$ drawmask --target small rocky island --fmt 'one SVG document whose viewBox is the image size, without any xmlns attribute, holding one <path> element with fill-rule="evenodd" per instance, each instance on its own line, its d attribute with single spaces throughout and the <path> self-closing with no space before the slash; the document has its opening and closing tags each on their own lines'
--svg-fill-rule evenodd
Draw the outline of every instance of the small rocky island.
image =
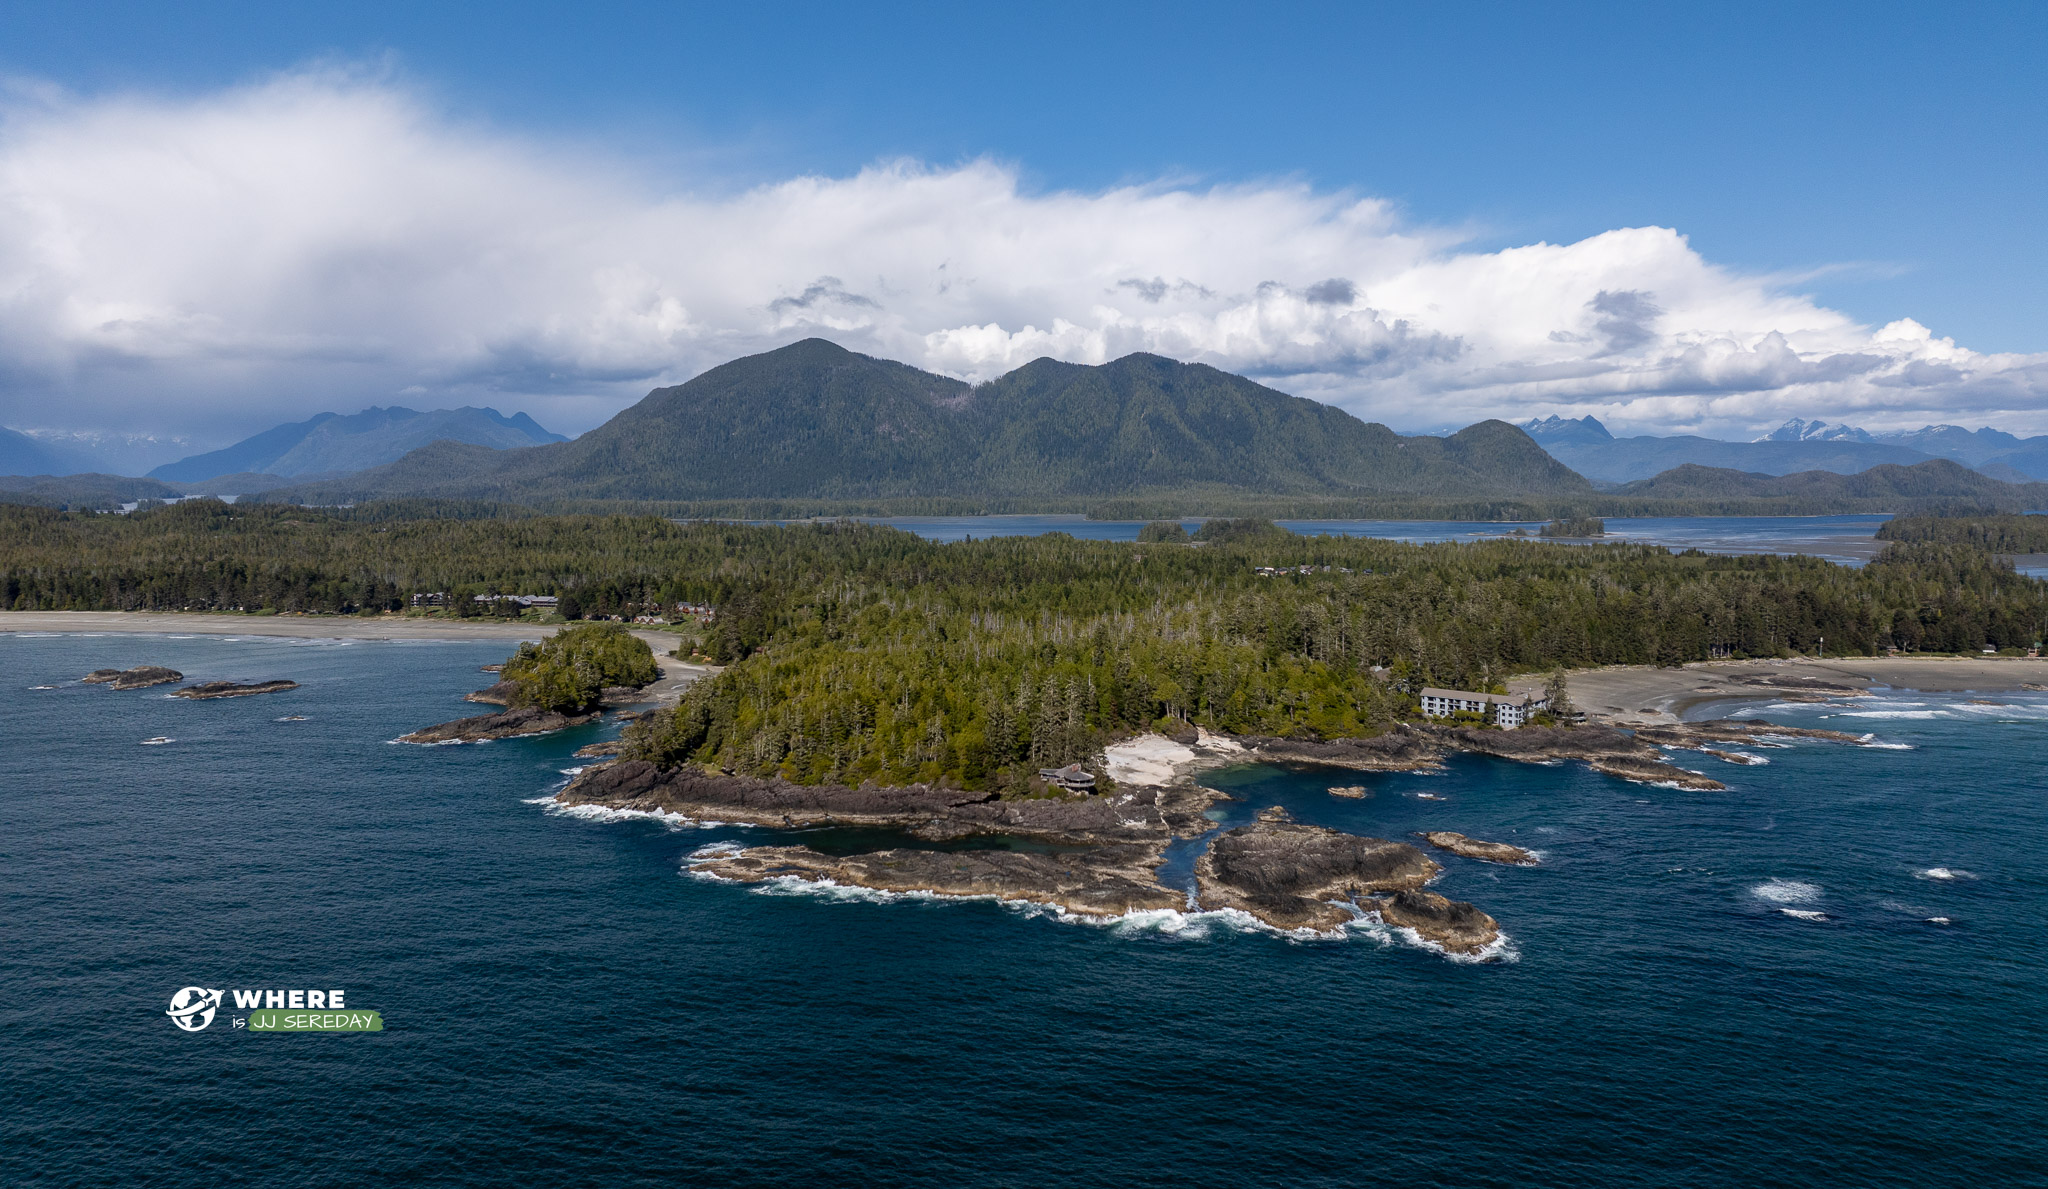
<svg viewBox="0 0 2048 1189">
<path fill-rule="evenodd" d="M 204 700 L 251 696 L 284 691 L 299 688 L 299 683 L 290 680 L 279 679 L 251 684 L 242 684 L 226 681 L 220 681 L 199 683 L 173 692 L 173 697 L 197 700 Z"/>
<path fill-rule="evenodd" d="M 125 670 L 107 668 L 95 670 L 81 678 L 84 683 L 95 684 L 106 684 L 112 689 L 119 691 L 133 690 L 182 681 L 184 676 L 181 672 L 165 667 L 144 665 Z"/>
<path fill-rule="evenodd" d="M 466 743 L 544 734 L 598 720 L 607 701 L 616 701 L 656 681 L 660 673 L 649 646 L 616 623 L 590 623 L 570 627 L 539 643 L 522 643 L 515 655 L 499 667 L 503 679 L 488 688 L 464 696 L 467 701 L 506 706 L 503 712 L 474 716 L 428 727 L 400 736 L 399 742 L 418 744 Z"/>
<path fill-rule="evenodd" d="M 1472 839 L 1461 833 L 1449 831 L 1429 831 L 1420 835 L 1433 846 L 1460 856 L 1510 865 L 1534 865 L 1537 859 L 1528 851 L 1508 844 Z"/>
</svg>

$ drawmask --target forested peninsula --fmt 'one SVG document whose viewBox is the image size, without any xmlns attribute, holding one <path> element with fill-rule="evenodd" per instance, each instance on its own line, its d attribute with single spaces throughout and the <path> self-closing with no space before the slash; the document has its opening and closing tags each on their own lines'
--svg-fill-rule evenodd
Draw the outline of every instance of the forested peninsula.
<svg viewBox="0 0 2048 1189">
<path fill-rule="evenodd" d="M 727 667 L 628 734 L 627 755 L 665 765 L 688 761 L 799 782 L 1015 784 L 1026 771 L 1091 755 L 1108 739 L 1148 729 L 1319 739 L 1375 735 L 1409 713 L 1422 685 L 1491 688 L 1510 674 L 1606 664 L 1674 664 L 1716 656 L 1774 656 L 1826 647 L 1830 654 L 2026 647 L 2048 627 L 2048 590 L 1974 545 L 1897 541 L 1860 571 L 1805 557 L 1717 556 L 1627 544 L 1570 545 L 1518 540 L 1429 545 L 1294 535 L 1256 524 L 1220 526 L 1201 541 L 1097 542 L 1056 535 L 937 544 L 887 527 L 845 522 L 768 528 L 635 517 L 547 516 L 485 506 L 376 504 L 337 511 L 196 501 L 122 517 L 0 506 L 0 605 L 22 610 L 228 610 L 390 615 L 424 592 L 447 593 L 453 609 L 475 613 L 474 594 L 556 594 L 585 614 L 622 615 L 683 603 L 717 608 L 710 622 L 685 628 L 679 643 Z"/>
</svg>

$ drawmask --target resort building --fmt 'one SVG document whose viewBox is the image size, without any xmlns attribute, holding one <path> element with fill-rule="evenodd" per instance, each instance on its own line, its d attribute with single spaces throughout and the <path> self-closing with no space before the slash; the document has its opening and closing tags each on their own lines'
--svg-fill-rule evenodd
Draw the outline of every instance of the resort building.
<svg viewBox="0 0 2048 1189">
<path fill-rule="evenodd" d="M 1040 769 L 1039 776 L 1046 784 L 1073 792 L 1091 793 L 1095 790 L 1096 777 L 1077 764 L 1071 764 L 1061 768 Z"/>
<path fill-rule="evenodd" d="M 1503 729 L 1513 729 L 1525 724 L 1534 714 L 1548 708 L 1548 700 L 1541 695 L 1500 695 L 1425 687 L 1420 696 L 1422 713 L 1427 717 L 1449 717 L 1461 712 L 1479 714 Z"/>
</svg>

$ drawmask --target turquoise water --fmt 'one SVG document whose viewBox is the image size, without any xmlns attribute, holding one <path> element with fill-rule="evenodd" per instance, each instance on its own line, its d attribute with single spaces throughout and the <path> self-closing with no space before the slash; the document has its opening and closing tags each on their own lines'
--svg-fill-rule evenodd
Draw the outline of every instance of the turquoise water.
<svg viewBox="0 0 2048 1189">
<path fill-rule="evenodd" d="M 709 843 L 806 840 L 791 832 L 556 816 L 537 804 L 601 728 L 473 747 L 415 748 L 386 742 L 406 729 L 455 716 L 503 645 L 108 636 L 0 637 L 0 921 L 0 1183 L 10 1184 L 1178 1185 L 1982 1186 L 2035 1182 L 2048 1093 L 2042 903 L 2048 888 L 2048 702 L 2040 695 L 1895 695 L 1837 706 L 1766 706 L 1774 719 L 1871 732 L 1894 749 L 1750 748 L 1771 763 L 1747 769 L 1679 753 L 1732 787 L 1699 794 L 1466 756 L 1438 775 L 1365 775 L 1248 767 L 1210 774 L 1233 821 L 1276 802 L 1305 820 L 1393 838 L 1441 827 L 1536 848 L 1541 866 L 1510 870 L 1446 856 L 1440 890 L 1492 912 L 1510 935 L 1507 961 L 1464 964 L 1366 926 L 1326 940 L 1287 939 L 1223 916 L 1162 913 L 1105 927 L 987 902 L 739 887 L 686 875 L 687 856 Z M 219 1021 L 188 1035 L 163 1016 L 171 993 L 188 986 L 337 987 L 387 1020 L 381 1035 L 257 1037 Z M 196 679 L 295 677 L 302 690 L 199 704 L 75 683 L 90 668 L 168 663 Z M 1323 790 L 1362 782 L 1373 795 L 1345 802 Z"/>
</svg>

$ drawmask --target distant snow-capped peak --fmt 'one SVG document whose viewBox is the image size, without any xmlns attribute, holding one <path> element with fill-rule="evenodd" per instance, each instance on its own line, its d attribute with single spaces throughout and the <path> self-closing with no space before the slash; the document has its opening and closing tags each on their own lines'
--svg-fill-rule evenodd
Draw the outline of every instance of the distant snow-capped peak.
<svg viewBox="0 0 2048 1189">
<path fill-rule="evenodd" d="M 1844 424 L 1832 424 L 1819 420 L 1807 421 L 1796 417 L 1790 419 L 1777 429 L 1755 441 L 1846 441 L 1869 442 L 1875 440 L 1864 429 Z"/>
</svg>

